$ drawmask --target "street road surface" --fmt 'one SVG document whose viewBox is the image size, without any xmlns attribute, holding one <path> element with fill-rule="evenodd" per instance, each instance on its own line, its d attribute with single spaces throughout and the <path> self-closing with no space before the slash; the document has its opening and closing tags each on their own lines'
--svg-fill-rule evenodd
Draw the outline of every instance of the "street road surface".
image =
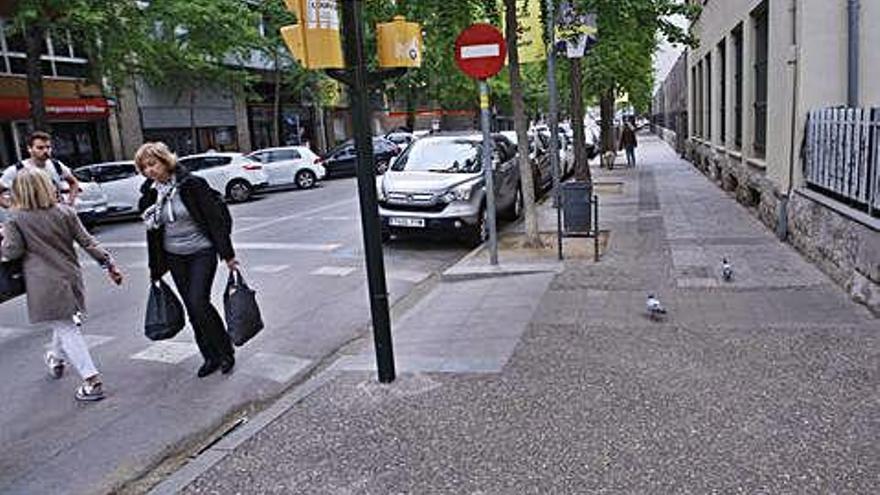
<svg viewBox="0 0 880 495">
<path fill-rule="evenodd" d="M 370 321 L 355 179 L 327 181 L 316 189 L 285 191 L 230 207 L 234 218 L 234 240 L 246 281 L 257 290 L 266 328 L 255 340 L 238 350 L 236 370 L 228 377 L 218 373 L 201 380 L 194 375 L 202 362 L 189 327 L 173 340 L 153 343 L 143 336 L 143 322 L 148 286 L 144 232 L 139 221 L 99 226 L 95 234 L 115 255 L 127 278 L 122 288 L 113 286 L 94 262 L 82 254 L 89 312 L 83 331 L 104 378 L 108 398 L 100 403 L 80 404 L 72 397 L 80 378 L 69 367 L 62 381 L 48 379 L 42 359 L 49 332 L 27 325 L 24 297 L 0 305 L 0 493 L 75 493 L 107 491 L 184 445 L 197 439 L 243 406 L 274 398 L 312 366 L 355 337 Z M 456 243 L 412 240 L 395 242 L 385 248 L 387 280 L 392 302 L 464 255 L 467 249 Z M 215 283 L 215 302 L 222 313 L 221 295 L 228 270 L 220 266 Z"/>
</svg>

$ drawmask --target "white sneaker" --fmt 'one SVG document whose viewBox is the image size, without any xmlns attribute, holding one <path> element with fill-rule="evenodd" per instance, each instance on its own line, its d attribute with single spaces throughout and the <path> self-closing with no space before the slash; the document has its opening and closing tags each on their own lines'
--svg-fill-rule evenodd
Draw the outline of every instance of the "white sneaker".
<svg viewBox="0 0 880 495">
<path fill-rule="evenodd" d="M 86 402 L 100 401 L 105 398 L 105 396 L 101 382 L 90 382 L 86 380 L 76 389 L 75 396 L 76 400 Z"/>
<path fill-rule="evenodd" d="M 50 351 L 45 354 L 45 361 L 48 368 L 50 377 L 54 379 L 60 379 L 63 375 L 65 364 L 64 360 L 58 357 Z"/>
</svg>

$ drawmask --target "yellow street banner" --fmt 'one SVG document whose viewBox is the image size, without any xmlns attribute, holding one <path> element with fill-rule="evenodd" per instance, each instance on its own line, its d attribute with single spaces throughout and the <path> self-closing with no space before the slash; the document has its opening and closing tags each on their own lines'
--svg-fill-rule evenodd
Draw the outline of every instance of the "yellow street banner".
<svg viewBox="0 0 880 495">
<path fill-rule="evenodd" d="M 344 64 L 341 43 L 337 0 L 285 0 L 286 7 L 297 16 L 298 24 L 281 27 L 281 35 L 293 55 L 305 69 L 343 68 Z"/>
<path fill-rule="evenodd" d="M 541 0 L 516 0 L 518 25 L 517 34 L 517 45 L 520 64 L 544 60 L 546 56 L 542 33 L 544 29 L 541 17 Z M 498 0 L 498 8 L 502 15 L 505 11 L 504 0 Z"/>
</svg>

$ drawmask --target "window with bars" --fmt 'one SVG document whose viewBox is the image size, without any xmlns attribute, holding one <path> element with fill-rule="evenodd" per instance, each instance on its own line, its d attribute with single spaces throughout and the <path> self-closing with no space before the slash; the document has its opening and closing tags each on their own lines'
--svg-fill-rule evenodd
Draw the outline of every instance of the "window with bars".
<svg viewBox="0 0 880 495">
<path fill-rule="evenodd" d="M 706 94 L 706 107 L 705 111 L 706 131 L 706 138 L 711 141 L 712 137 L 712 91 L 713 87 L 712 82 L 712 58 L 711 53 L 708 53 L 705 58 L 705 62 Z"/>
<path fill-rule="evenodd" d="M 723 39 L 717 46 L 718 51 L 719 73 L 719 81 L 718 88 L 719 100 L 718 104 L 719 108 L 719 141 L 723 144 L 726 140 L 726 85 L 727 81 L 726 74 L 726 65 L 727 61 L 726 52 L 725 40 Z"/>
<path fill-rule="evenodd" d="M 768 72 L 768 27 L 767 6 L 765 2 L 752 13 L 755 35 L 754 72 L 755 80 L 754 121 L 754 142 L 753 146 L 755 154 L 764 157 L 766 150 L 767 116 Z"/>
<path fill-rule="evenodd" d="M 693 123 L 693 136 L 700 136 L 700 128 L 698 124 L 699 120 L 698 117 L 700 112 L 699 108 L 698 97 L 699 93 L 698 88 L 697 66 L 691 67 L 691 78 L 692 82 L 691 86 L 691 96 L 694 122 Z"/>
<path fill-rule="evenodd" d="M 743 107 L 742 103 L 743 91 L 743 38 L 742 25 L 740 24 L 732 33 L 732 38 L 734 50 L 734 72 L 733 76 L 734 84 L 734 96 L 733 100 L 734 108 L 734 142 L 736 147 L 741 148 L 742 144 L 742 131 Z"/>
</svg>

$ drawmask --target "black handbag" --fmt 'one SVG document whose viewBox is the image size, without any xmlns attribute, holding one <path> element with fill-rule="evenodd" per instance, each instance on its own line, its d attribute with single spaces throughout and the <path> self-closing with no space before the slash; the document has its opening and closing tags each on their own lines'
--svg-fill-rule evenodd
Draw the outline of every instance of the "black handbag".
<svg viewBox="0 0 880 495">
<path fill-rule="evenodd" d="M 145 335 L 148 339 L 156 341 L 170 339 L 177 335 L 185 327 L 185 315 L 183 305 L 173 291 L 162 279 L 151 283 L 150 288 L 145 319 Z"/>
<path fill-rule="evenodd" d="M 241 346 L 261 331 L 264 327 L 259 307 L 256 300 L 255 291 L 250 288 L 243 279 L 238 269 L 230 270 L 223 298 L 227 332 L 234 345 Z"/>
<path fill-rule="evenodd" d="M 23 270 L 22 260 L 19 259 L 0 263 L 0 303 L 7 301 L 25 293 L 25 280 Z"/>
</svg>

